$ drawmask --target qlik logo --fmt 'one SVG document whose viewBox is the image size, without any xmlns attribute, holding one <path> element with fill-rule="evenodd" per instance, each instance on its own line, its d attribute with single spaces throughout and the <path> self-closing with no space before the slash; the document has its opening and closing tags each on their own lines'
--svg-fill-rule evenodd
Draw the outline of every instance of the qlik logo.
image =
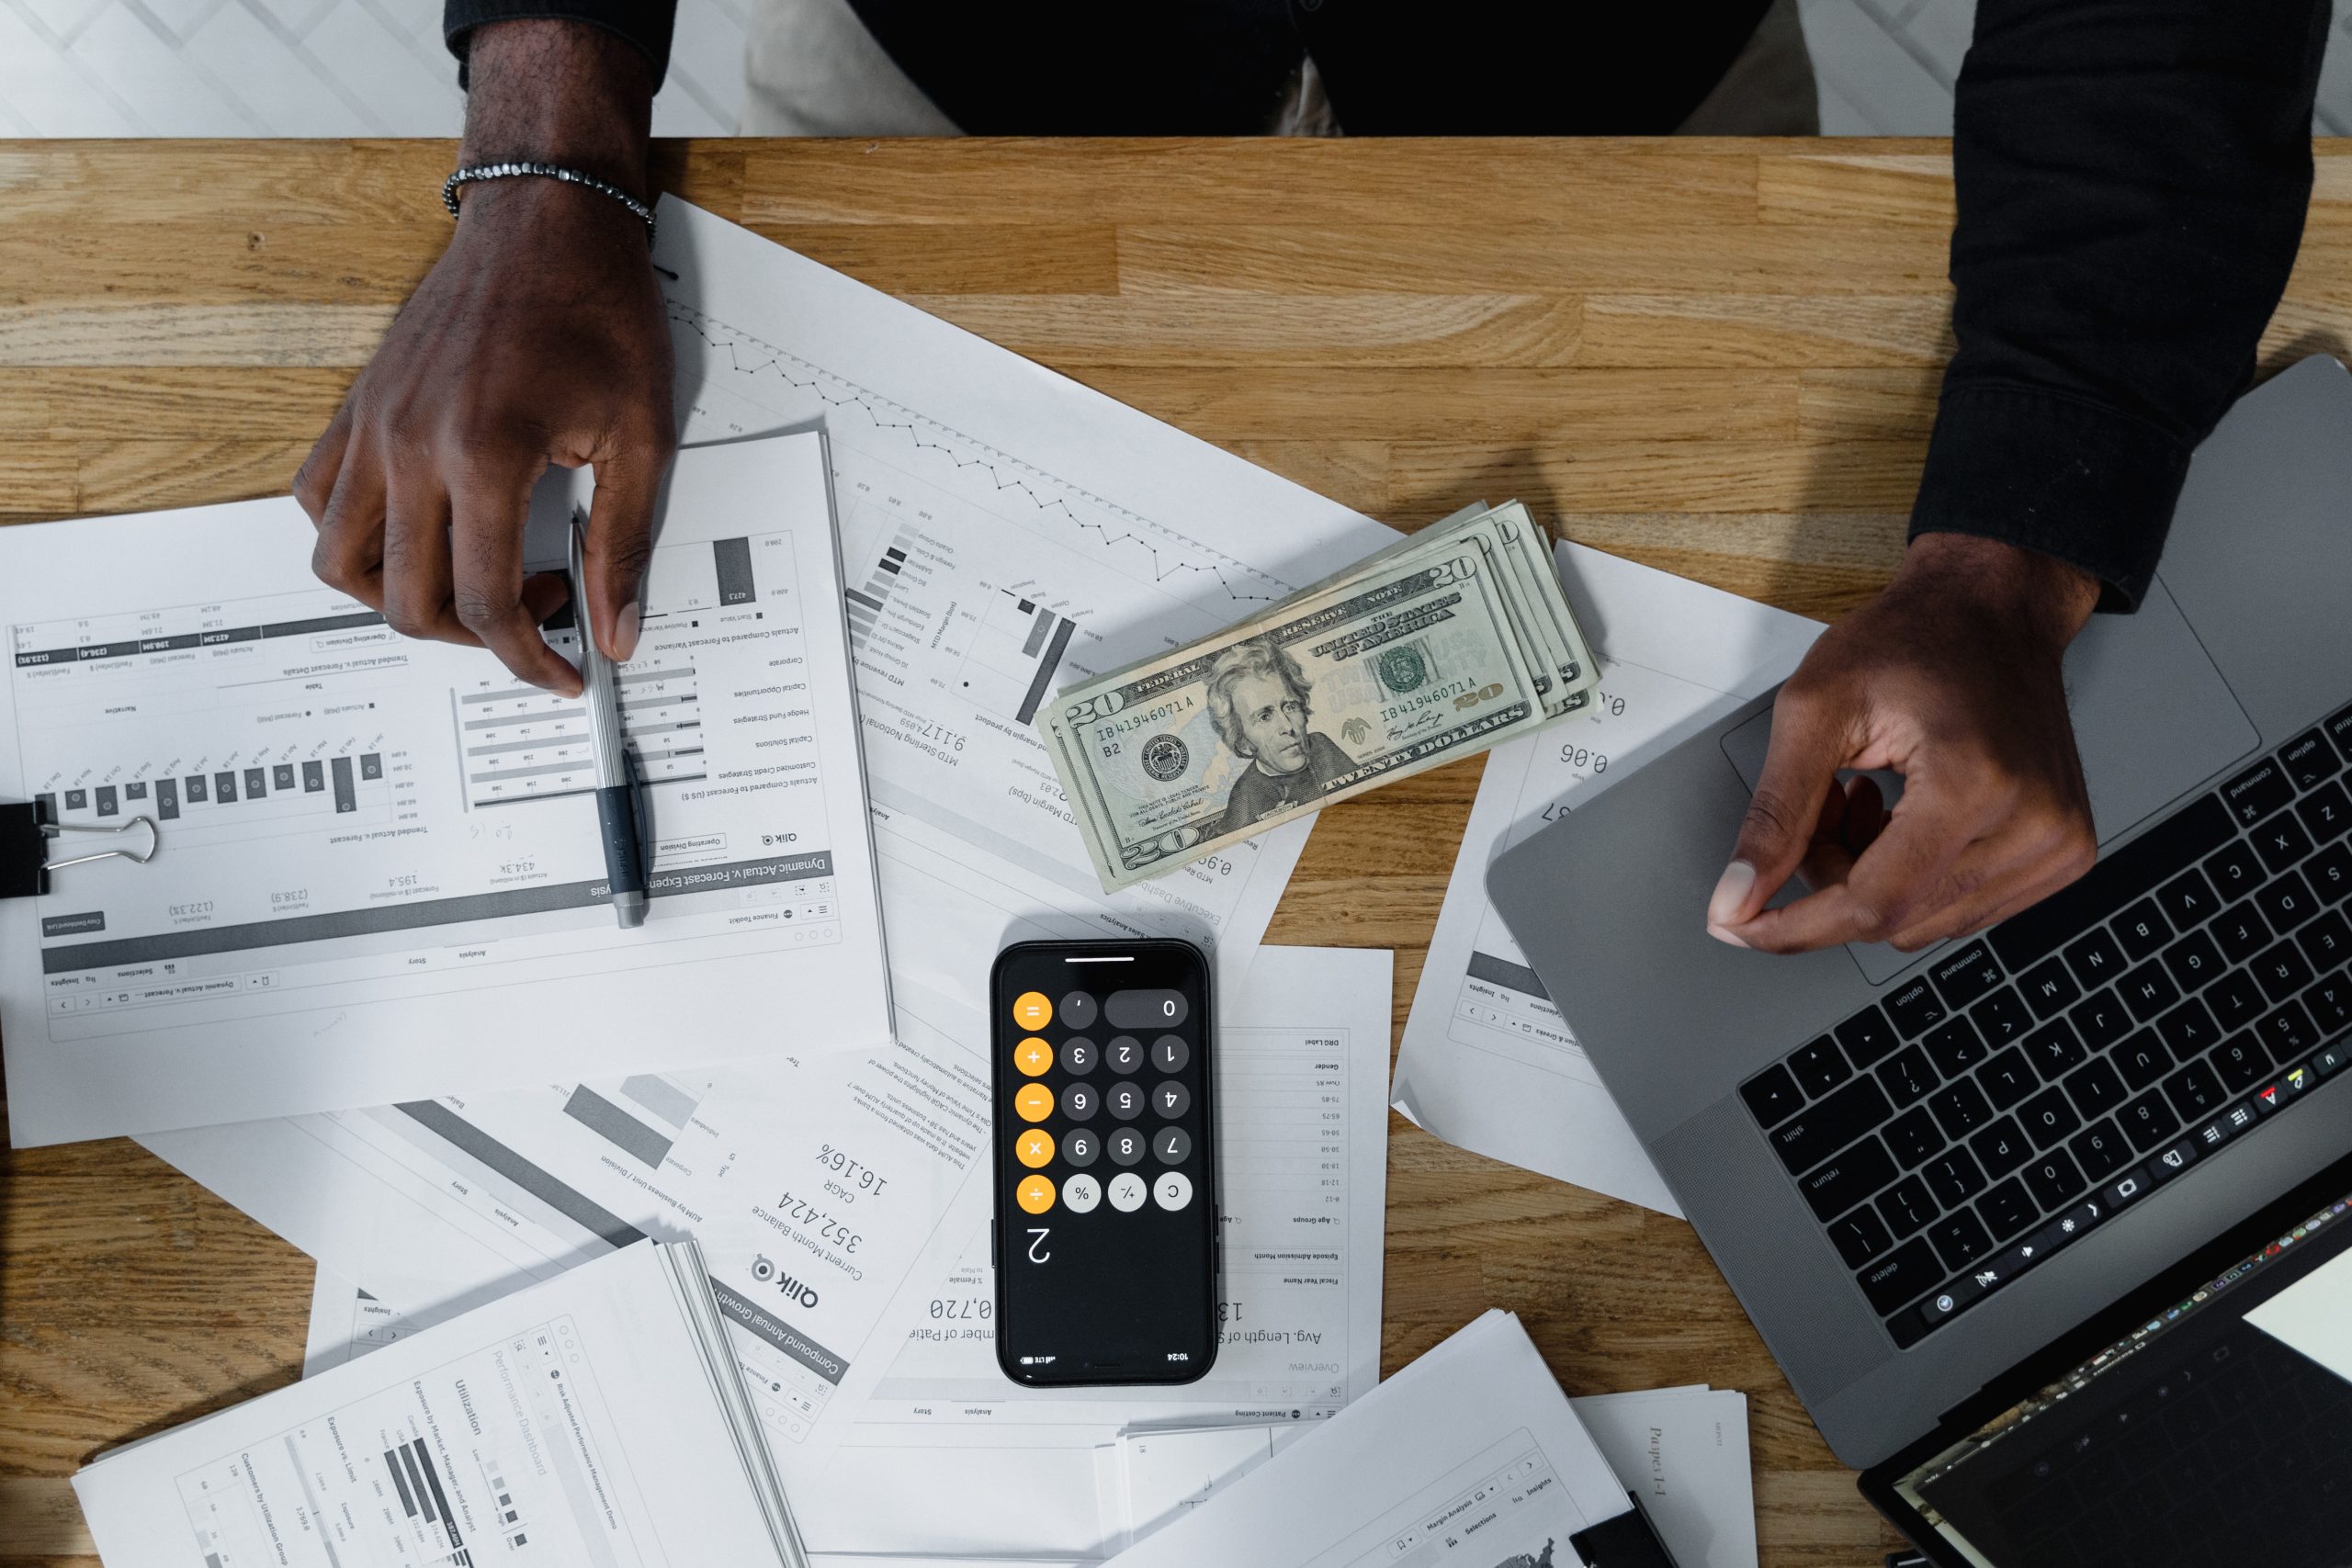
<svg viewBox="0 0 2352 1568">
<path fill-rule="evenodd" d="M 815 1310 L 819 1302 L 819 1293 L 815 1289 L 789 1275 L 781 1274 L 774 1261 L 763 1255 L 756 1255 L 752 1265 L 752 1274 L 754 1280 L 763 1284 L 774 1282 L 784 1298 L 808 1310 Z"/>
</svg>

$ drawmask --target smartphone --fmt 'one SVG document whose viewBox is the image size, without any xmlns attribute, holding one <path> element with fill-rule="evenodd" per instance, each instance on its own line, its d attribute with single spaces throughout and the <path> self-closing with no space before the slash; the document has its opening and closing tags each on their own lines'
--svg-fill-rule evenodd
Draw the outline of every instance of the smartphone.
<svg viewBox="0 0 2352 1568">
<path fill-rule="evenodd" d="M 1020 942 L 998 956 L 990 980 L 994 1190 L 995 1338 L 1000 1367 L 1014 1382 L 1035 1387 L 1187 1383 L 1206 1375 L 1216 1355 L 1220 1286 L 1215 1123 L 1213 1001 L 1208 964 L 1198 948 L 1182 941 Z"/>
</svg>

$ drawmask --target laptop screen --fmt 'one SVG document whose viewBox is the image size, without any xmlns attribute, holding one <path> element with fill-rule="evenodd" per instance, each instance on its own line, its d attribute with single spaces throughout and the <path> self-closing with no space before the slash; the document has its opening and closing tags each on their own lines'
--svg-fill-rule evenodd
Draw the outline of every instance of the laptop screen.
<svg viewBox="0 0 2352 1568">
<path fill-rule="evenodd" d="M 1893 1491 L 1915 1514 L 1912 1529 L 1932 1531 L 1959 1560 L 1996 1568 L 2142 1568 L 2152 1562 L 2260 1563 L 2261 1568 L 2336 1568 L 2352 1546 L 2352 1196 L 2310 1216 L 2061 1377 L 1894 1481 Z"/>
</svg>

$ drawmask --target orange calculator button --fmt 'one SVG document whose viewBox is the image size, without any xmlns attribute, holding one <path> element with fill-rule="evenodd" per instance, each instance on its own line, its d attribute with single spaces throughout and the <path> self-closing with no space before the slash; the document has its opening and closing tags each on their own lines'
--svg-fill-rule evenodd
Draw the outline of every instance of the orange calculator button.
<svg viewBox="0 0 2352 1568">
<path fill-rule="evenodd" d="M 1052 1134 L 1041 1128 L 1032 1128 L 1022 1134 L 1016 1143 L 1016 1156 L 1023 1166 L 1034 1169 L 1045 1167 L 1052 1160 L 1055 1151 L 1055 1141 Z"/>
<path fill-rule="evenodd" d="M 1052 1206 L 1056 1194 L 1055 1185 L 1050 1179 L 1042 1176 L 1033 1175 L 1023 1179 L 1016 1190 L 1016 1199 L 1023 1210 L 1031 1214 L 1043 1214 Z"/>
<path fill-rule="evenodd" d="M 1042 1029 L 1052 1021 L 1053 1011 L 1051 1002 L 1044 994 L 1033 991 L 1020 995 L 1013 1004 L 1012 1016 L 1017 1025 L 1029 1030 Z"/>
<path fill-rule="evenodd" d="M 1048 1070 L 1053 1063 L 1053 1050 L 1049 1043 L 1043 1039 L 1035 1036 L 1023 1040 L 1017 1046 L 1014 1053 L 1014 1063 L 1021 1072 L 1031 1077 L 1040 1076 Z"/>
<path fill-rule="evenodd" d="M 1054 1107 L 1054 1098 L 1052 1092 L 1041 1084 L 1030 1083 L 1023 1086 L 1014 1097 L 1014 1109 L 1023 1121 L 1034 1122 L 1042 1121 L 1051 1114 Z"/>
</svg>

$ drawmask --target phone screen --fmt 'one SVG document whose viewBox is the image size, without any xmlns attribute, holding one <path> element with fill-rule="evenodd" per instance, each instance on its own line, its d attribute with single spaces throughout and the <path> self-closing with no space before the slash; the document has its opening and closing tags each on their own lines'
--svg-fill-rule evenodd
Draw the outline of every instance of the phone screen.
<svg viewBox="0 0 2352 1568">
<path fill-rule="evenodd" d="M 1000 955 L 991 982 L 998 1358 L 1009 1378 L 1032 1385 L 1192 1382 L 1207 1372 L 1216 1349 L 1217 1277 L 1211 1000 L 1205 960 L 1189 942 L 1020 943 Z"/>
</svg>

